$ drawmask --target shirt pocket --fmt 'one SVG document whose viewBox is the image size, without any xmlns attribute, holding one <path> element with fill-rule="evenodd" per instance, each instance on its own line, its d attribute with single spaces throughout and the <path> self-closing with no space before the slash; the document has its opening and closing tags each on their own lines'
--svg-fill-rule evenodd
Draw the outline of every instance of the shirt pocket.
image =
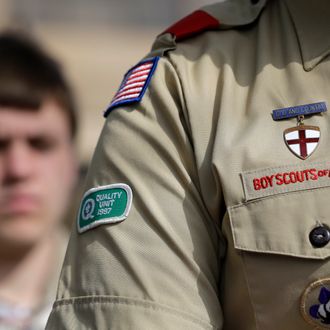
<svg viewBox="0 0 330 330">
<path fill-rule="evenodd" d="M 312 230 L 320 226 L 330 227 L 330 188 L 327 187 L 282 194 L 255 200 L 231 207 L 228 209 L 233 239 L 234 247 L 239 250 L 263 253 L 292 256 L 304 258 L 317 259 L 325 259 L 330 257 L 330 243 L 318 248 L 313 245 L 310 239 L 310 234 Z"/>
</svg>

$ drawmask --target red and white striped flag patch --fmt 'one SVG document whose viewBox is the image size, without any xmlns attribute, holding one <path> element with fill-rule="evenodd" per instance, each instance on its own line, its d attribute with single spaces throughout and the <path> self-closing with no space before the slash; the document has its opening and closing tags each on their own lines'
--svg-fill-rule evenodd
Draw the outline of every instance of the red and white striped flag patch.
<svg viewBox="0 0 330 330">
<path fill-rule="evenodd" d="M 111 110 L 118 106 L 131 104 L 133 103 L 140 102 L 142 98 L 150 83 L 152 76 L 155 71 L 159 58 L 160 57 L 155 57 L 150 59 L 144 60 L 139 63 L 127 72 L 117 92 L 113 98 L 109 106 L 104 114 L 105 118 Z"/>
</svg>

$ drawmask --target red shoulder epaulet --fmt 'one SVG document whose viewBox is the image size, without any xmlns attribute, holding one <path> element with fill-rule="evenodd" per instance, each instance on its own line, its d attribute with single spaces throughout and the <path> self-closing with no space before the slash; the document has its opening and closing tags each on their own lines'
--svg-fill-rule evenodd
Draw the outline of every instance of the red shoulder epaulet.
<svg viewBox="0 0 330 330">
<path fill-rule="evenodd" d="M 177 41 L 193 36 L 207 30 L 217 29 L 220 25 L 219 21 L 204 11 L 198 10 L 187 16 L 171 26 L 161 34 L 169 33 L 175 36 Z"/>
</svg>

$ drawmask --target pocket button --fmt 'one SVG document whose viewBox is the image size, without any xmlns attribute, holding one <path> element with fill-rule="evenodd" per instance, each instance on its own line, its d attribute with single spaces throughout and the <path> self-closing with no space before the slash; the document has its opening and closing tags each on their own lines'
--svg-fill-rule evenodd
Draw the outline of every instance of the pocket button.
<svg viewBox="0 0 330 330">
<path fill-rule="evenodd" d="M 330 230 L 328 227 L 324 226 L 320 226 L 316 227 L 311 231 L 309 235 L 309 239 L 311 243 L 314 247 L 319 248 L 326 246 L 329 243 L 330 239 Z"/>
</svg>

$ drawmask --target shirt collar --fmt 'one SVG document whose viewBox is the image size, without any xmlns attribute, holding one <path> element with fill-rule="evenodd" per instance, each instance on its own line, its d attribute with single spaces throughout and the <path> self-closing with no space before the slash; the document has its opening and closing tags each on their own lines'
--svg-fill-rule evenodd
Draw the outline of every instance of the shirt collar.
<svg viewBox="0 0 330 330">
<path fill-rule="evenodd" d="M 285 0 L 296 29 L 297 35 L 301 50 L 303 64 L 305 70 L 310 71 L 327 56 L 329 55 L 330 51 L 330 0 Z"/>
</svg>

